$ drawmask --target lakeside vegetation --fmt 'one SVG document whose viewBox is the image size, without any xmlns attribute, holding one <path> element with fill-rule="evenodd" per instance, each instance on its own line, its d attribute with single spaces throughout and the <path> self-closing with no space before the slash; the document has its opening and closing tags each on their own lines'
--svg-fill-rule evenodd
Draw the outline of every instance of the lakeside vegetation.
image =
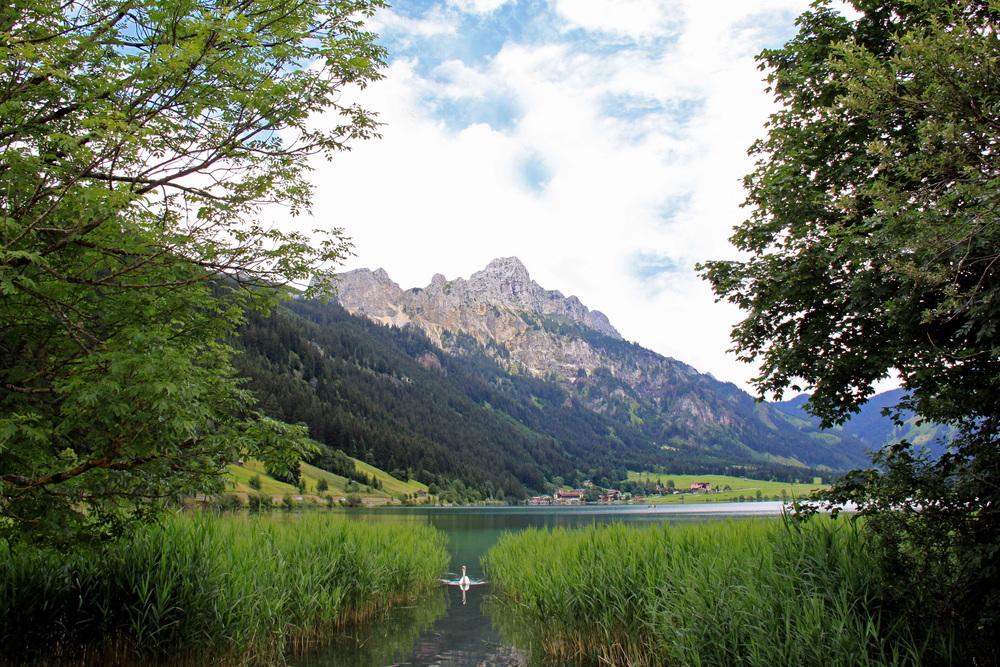
<svg viewBox="0 0 1000 667">
<path fill-rule="evenodd" d="M 58 553 L 0 547 L 0 642 L 4 647 L 0 664 L 146 664 L 273 664 L 283 662 L 284 656 L 325 640 L 343 624 L 374 617 L 391 606 L 418 598 L 434 585 L 448 563 L 442 534 L 425 525 L 370 525 L 324 515 L 298 515 L 290 521 L 182 515 L 139 530 L 131 540 L 113 543 L 105 552 Z"/>
<path fill-rule="evenodd" d="M 914 638 L 899 616 L 880 613 L 865 535 L 854 522 L 822 520 L 801 524 L 778 520 L 745 520 L 733 522 L 684 525 L 631 526 L 614 524 L 575 529 L 529 530 L 503 536 L 484 558 L 484 567 L 497 592 L 489 613 L 507 637 L 529 648 L 541 664 L 679 665 L 756 666 L 825 664 L 847 666 L 950 663 L 952 645 L 947 635 Z"/>
</svg>

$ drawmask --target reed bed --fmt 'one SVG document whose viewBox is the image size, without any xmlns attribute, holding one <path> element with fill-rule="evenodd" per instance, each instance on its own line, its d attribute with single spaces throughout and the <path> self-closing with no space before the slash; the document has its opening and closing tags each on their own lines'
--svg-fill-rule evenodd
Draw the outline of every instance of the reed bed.
<svg viewBox="0 0 1000 667">
<path fill-rule="evenodd" d="M 863 534 L 852 522 L 823 520 L 800 525 L 777 520 L 745 520 L 722 523 L 644 526 L 600 525 L 579 529 L 530 530 L 506 535 L 485 555 L 484 566 L 497 591 L 490 612 L 497 626 L 515 642 L 531 650 L 536 662 L 558 664 L 662 665 L 702 667 L 743 665 L 764 667 L 806 665 L 844 666 L 929 664 L 928 656 L 947 655 L 947 639 L 918 642 L 905 628 L 879 613 Z"/>
<path fill-rule="evenodd" d="M 4 647 L 0 663 L 79 664 L 281 664 L 286 654 L 316 643 L 344 624 L 375 615 L 390 607 L 420 596 L 434 585 L 448 563 L 443 535 L 426 526 L 357 523 L 321 514 L 290 522 L 261 519 L 222 519 L 203 516 L 176 517 L 162 525 L 145 528 L 134 539 L 114 545 L 104 554 L 0 553 L 0 642 Z"/>
</svg>

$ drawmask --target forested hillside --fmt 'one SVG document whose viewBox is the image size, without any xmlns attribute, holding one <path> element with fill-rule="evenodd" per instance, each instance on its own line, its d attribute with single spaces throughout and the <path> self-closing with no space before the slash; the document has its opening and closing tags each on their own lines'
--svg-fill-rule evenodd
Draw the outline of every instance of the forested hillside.
<svg viewBox="0 0 1000 667">
<path fill-rule="evenodd" d="M 758 464 L 765 468 L 783 465 L 843 470 L 863 464 L 865 445 L 852 434 L 821 432 L 814 426 L 789 418 L 770 404 L 756 401 L 749 394 L 730 383 L 721 382 L 677 360 L 665 357 L 634 343 L 604 334 L 574 322 L 542 315 L 536 318 L 522 313 L 530 324 L 571 344 L 582 340 L 598 354 L 604 365 L 589 373 L 578 373 L 573 379 L 552 377 L 569 391 L 574 400 L 619 422 L 631 425 L 648 441 L 661 444 L 660 460 L 672 470 L 685 467 L 695 460 L 707 463 L 718 461 Z"/>
<path fill-rule="evenodd" d="M 526 493 L 541 491 L 556 477 L 577 484 L 587 477 L 624 479 L 626 470 L 665 467 L 677 472 L 740 472 L 787 478 L 809 477 L 816 471 L 794 463 L 795 444 L 809 441 L 788 424 L 750 434 L 719 424 L 715 446 L 688 447 L 684 426 L 658 418 L 654 407 L 629 399 L 611 374 L 594 373 L 579 384 L 580 395 L 571 394 L 559 382 L 506 371 L 497 360 L 506 354 L 501 345 L 488 349 L 465 334 L 451 334 L 449 354 L 438 348 L 415 326 L 386 326 L 350 314 L 337 304 L 298 299 L 289 301 L 267 318 L 252 312 L 234 344 L 240 351 L 235 365 L 269 416 L 294 424 L 307 424 L 313 439 L 404 478 L 408 476 L 443 489 L 458 487 L 466 498 L 523 498 Z M 724 390 L 711 398 L 739 411 L 764 410 L 734 386 L 715 382 Z M 595 344 L 620 347 L 620 354 L 654 355 L 640 347 L 581 327 L 568 333 L 600 338 Z M 753 437 L 788 455 L 788 466 L 777 456 L 763 456 L 742 441 Z M 324 453 L 309 460 L 321 467 Z"/>
<path fill-rule="evenodd" d="M 580 476 L 592 468 L 624 468 L 638 461 L 651 462 L 656 450 L 628 429 L 616 429 L 617 424 L 586 409 L 572 406 L 558 385 L 503 373 L 483 355 L 458 358 L 442 354 L 416 328 L 389 328 L 349 315 L 339 305 L 297 300 L 267 319 L 254 315 L 241 333 L 237 366 L 267 414 L 287 422 L 308 424 L 312 438 L 384 469 L 406 473 L 423 482 L 446 485 L 457 479 L 486 497 L 524 497 L 525 488 L 542 489 L 547 478 Z"/>
</svg>

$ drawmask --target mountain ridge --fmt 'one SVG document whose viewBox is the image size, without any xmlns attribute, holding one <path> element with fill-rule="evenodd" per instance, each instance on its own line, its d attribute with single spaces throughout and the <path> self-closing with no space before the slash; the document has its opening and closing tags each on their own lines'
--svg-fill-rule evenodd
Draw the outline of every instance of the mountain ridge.
<svg viewBox="0 0 1000 667">
<path fill-rule="evenodd" d="M 523 263 L 517 257 L 495 258 L 483 270 L 475 272 L 468 278 L 449 279 L 437 272 L 426 287 L 405 290 L 392 280 L 384 268 L 374 270 L 363 268 L 338 274 L 337 299 L 349 312 L 363 311 L 366 315 L 382 323 L 400 326 L 426 314 L 443 315 L 446 310 L 460 308 L 477 309 L 482 306 L 504 307 L 516 310 L 568 317 L 582 325 L 616 338 L 622 337 L 602 312 L 589 310 L 576 296 L 565 297 L 560 291 L 544 289 L 532 279 Z"/>
<path fill-rule="evenodd" d="M 900 407 L 908 397 L 905 390 L 897 388 L 883 392 L 871 397 L 861 408 L 860 412 L 852 416 L 841 425 L 835 427 L 831 431 L 843 433 L 862 441 L 875 451 L 890 444 L 903 440 L 909 441 L 919 449 L 926 449 L 932 457 L 937 458 L 946 451 L 956 432 L 952 427 L 922 420 L 911 410 Z M 801 394 L 786 401 L 772 403 L 776 408 L 794 416 L 811 421 L 818 428 L 819 419 L 806 412 L 805 406 L 809 398 L 809 394 Z"/>
<path fill-rule="evenodd" d="M 516 257 L 498 258 L 466 279 L 448 280 L 438 273 L 427 287 L 404 290 L 383 270 L 360 269 L 339 275 L 337 301 L 349 312 L 392 327 L 416 326 L 447 354 L 466 354 L 469 336 L 506 370 L 553 382 L 566 391 L 569 399 L 593 411 L 639 428 L 650 441 L 666 451 L 683 449 L 740 460 L 846 469 L 866 463 L 865 444 L 845 434 L 819 433 L 814 427 L 764 403 L 760 403 L 734 385 L 719 381 L 678 360 L 666 357 L 624 340 L 603 313 L 585 307 L 578 298 L 543 288 L 532 280 L 525 266 Z"/>
</svg>

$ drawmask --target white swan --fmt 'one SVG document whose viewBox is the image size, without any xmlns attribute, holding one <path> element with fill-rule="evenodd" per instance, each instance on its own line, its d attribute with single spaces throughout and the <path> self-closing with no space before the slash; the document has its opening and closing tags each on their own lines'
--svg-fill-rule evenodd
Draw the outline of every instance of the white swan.
<svg viewBox="0 0 1000 667">
<path fill-rule="evenodd" d="M 468 586 L 472 583 L 466 573 L 466 566 L 462 566 L 462 576 L 459 581 L 459 586 Z"/>
</svg>

